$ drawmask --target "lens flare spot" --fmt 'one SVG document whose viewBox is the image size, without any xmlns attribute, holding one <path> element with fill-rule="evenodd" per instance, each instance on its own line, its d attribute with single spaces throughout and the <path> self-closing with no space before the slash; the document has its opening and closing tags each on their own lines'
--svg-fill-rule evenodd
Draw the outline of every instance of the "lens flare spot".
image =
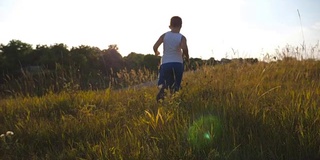
<svg viewBox="0 0 320 160">
<path fill-rule="evenodd" d="M 205 133 L 204 135 L 204 139 L 205 138 L 209 140 L 211 139 L 210 134 L 209 133 Z"/>
<path fill-rule="evenodd" d="M 221 137 L 222 128 L 218 117 L 211 115 L 207 115 L 209 116 L 203 116 L 198 119 L 192 123 L 193 124 L 189 127 L 188 134 L 188 139 L 189 143 L 193 148 L 198 149 L 203 149 L 212 146 L 217 139 Z"/>
</svg>

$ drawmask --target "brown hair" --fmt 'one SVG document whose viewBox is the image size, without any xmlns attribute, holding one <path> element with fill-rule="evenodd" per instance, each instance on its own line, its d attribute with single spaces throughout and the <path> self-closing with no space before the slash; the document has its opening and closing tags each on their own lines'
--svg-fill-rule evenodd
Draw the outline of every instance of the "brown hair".
<svg viewBox="0 0 320 160">
<path fill-rule="evenodd" d="M 171 18 L 170 25 L 172 27 L 181 27 L 182 25 L 182 19 L 178 16 L 174 16 Z"/>
</svg>

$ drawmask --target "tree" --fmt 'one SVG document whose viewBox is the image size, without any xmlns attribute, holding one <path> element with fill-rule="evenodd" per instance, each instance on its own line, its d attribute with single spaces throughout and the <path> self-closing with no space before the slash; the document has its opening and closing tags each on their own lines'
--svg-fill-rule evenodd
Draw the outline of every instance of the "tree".
<svg viewBox="0 0 320 160">
<path fill-rule="evenodd" d="M 42 61 L 42 57 L 47 54 L 50 50 L 48 46 L 46 45 L 37 45 L 35 49 L 33 51 L 31 55 L 32 59 L 34 59 L 34 60 L 33 64 L 36 65 L 42 65 L 47 64 Z"/>
<path fill-rule="evenodd" d="M 154 55 L 148 54 L 149 55 L 145 55 L 143 61 L 143 66 L 152 71 L 157 71 L 158 69 L 158 67 L 160 63 L 160 57 Z"/>
<path fill-rule="evenodd" d="M 58 44 L 56 44 L 52 46 L 50 46 L 50 49 L 54 55 L 52 56 L 54 56 L 56 61 L 54 62 L 58 64 L 59 64 L 64 67 L 66 67 L 70 66 L 72 60 L 71 57 L 70 52 L 67 48 L 67 45 L 66 45 L 62 43 Z"/>
<path fill-rule="evenodd" d="M 109 45 L 109 48 L 106 50 L 104 50 L 101 52 L 102 56 L 102 62 L 101 62 L 105 67 L 105 73 L 110 73 L 112 69 L 114 73 L 115 72 L 116 72 L 123 68 L 124 68 L 124 61 L 121 55 L 118 51 L 118 49 L 117 45 Z"/>
<path fill-rule="evenodd" d="M 134 52 L 131 52 L 128 56 L 124 57 L 124 59 L 126 67 L 127 68 L 130 70 L 131 69 L 138 69 L 142 67 L 143 66 L 143 62 L 144 56 L 143 54 L 139 54 Z"/>
<path fill-rule="evenodd" d="M 35 50 L 34 53 L 35 54 L 39 56 L 39 61 L 38 63 L 43 66 L 47 67 L 48 69 L 53 70 L 55 69 L 55 65 L 57 64 L 54 64 L 58 61 L 58 57 L 55 55 L 51 49 L 51 47 L 49 47 L 46 45 L 37 45 Z"/>
<path fill-rule="evenodd" d="M 101 52 L 99 48 L 95 47 L 85 46 L 86 45 L 82 45 L 78 47 L 74 47 L 70 50 L 72 62 L 71 65 L 80 69 L 80 71 L 84 74 L 95 73 L 99 71 L 100 70 L 99 61 L 99 53 Z"/>
<path fill-rule="evenodd" d="M 1 49 L 0 50 L 0 74 L 4 72 L 4 71 L 3 68 L 4 70 L 5 57 Z M 3 44 L 0 44 L 0 48 L 2 45 Z"/>
<path fill-rule="evenodd" d="M 0 49 L 2 53 L 2 57 L 3 65 L 2 63 L 3 70 L 9 73 L 13 73 L 13 72 L 18 70 L 23 67 L 30 65 L 30 61 L 27 61 L 27 57 L 33 50 L 31 45 L 20 41 L 21 40 L 12 40 L 6 45 L 1 44 Z"/>
</svg>

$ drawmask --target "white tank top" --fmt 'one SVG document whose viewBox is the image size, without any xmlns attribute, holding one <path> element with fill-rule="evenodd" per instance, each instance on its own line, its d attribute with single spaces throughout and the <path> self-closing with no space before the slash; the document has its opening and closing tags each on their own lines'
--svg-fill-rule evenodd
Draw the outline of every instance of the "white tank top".
<svg viewBox="0 0 320 160">
<path fill-rule="evenodd" d="M 180 33 L 176 33 L 169 31 L 170 32 L 166 32 L 164 37 L 163 44 L 163 54 L 161 64 L 174 62 L 183 63 L 182 53 L 180 45 L 181 41 L 183 35 Z"/>
</svg>

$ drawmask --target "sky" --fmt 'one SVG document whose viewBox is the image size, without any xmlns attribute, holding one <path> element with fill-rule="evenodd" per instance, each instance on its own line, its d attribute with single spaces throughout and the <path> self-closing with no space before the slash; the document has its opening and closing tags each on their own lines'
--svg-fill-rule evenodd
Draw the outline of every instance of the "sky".
<svg viewBox="0 0 320 160">
<path fill-rule="evenodd" d="M 77 47 L 81 45 L 87 45 L 106 49 L 111 44 L 118 44 L 120 55 L 125 56 L 132 52 L 144 54 L 153 54 L 152 46 L 161 35 L 169 30 L 169 24 L 171 16 L 180 16 L 183 21 L 181 32 L 187 39 L 190 57 L 207 59 L 212 57 L 216 59 L 227 58 L 261 58 L 267 54 L 274 54 L 276 49 L 283 48 L 287 45 L 294 46 L 300 46 L 303 42 L 310 47 L 316 45 L 320 39 L 320 0 L 199 0 L 195 1 L 187 0 L 163 0 L 159 1 L 151 0 L 0 0 L 0 44 L 7 44 L 14 39 L 33 45 L 52 45 L 56 43 L 63 43 L 70 47 Z M 158 49 L 162 52 L 162 46 Z"/>
</svg>

